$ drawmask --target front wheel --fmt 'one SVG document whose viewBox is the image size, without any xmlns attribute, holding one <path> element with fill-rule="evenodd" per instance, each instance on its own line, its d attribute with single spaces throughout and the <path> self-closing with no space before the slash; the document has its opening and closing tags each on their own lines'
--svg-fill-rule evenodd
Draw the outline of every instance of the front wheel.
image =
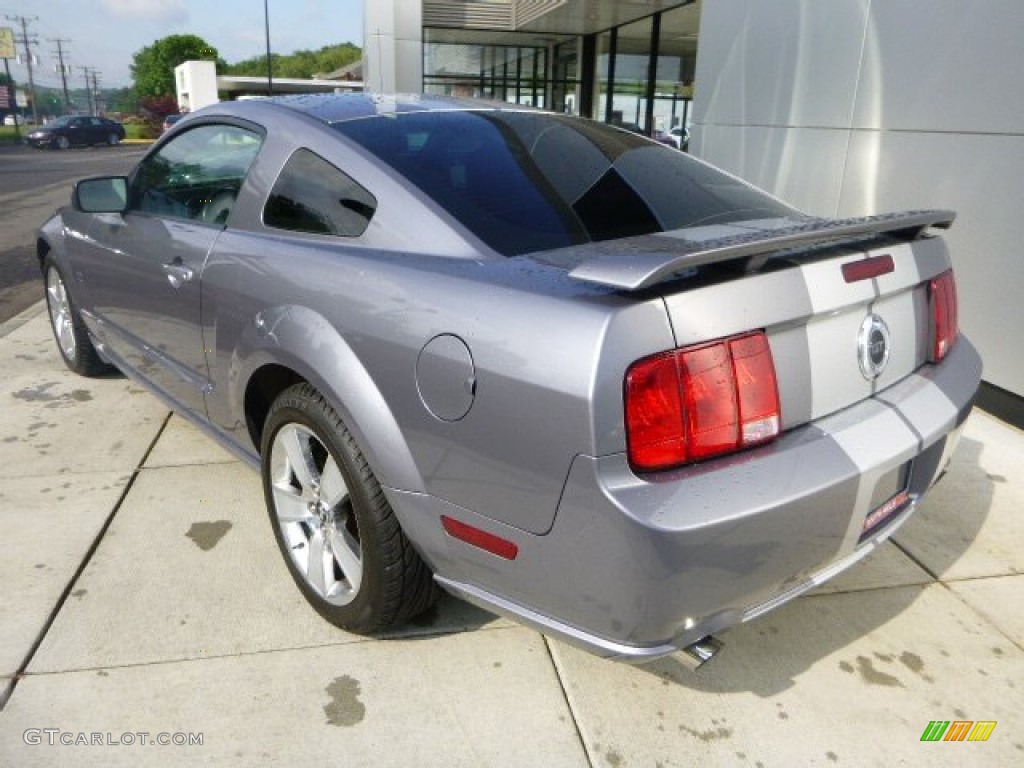
<svg viewBox="0 0 1024 768">
<path fill-rule="evenodd" d="M 383 492 L 350 433 L 331 406 L 313 386 L 303 383 L 288 388 L 276 399 L 267 418 L 262 441 L 262 476 L 266 503 L 276 539 L 292 577 L 308 602 L 328 621 L 352 632 L 373 632 L 402 623 L 433 605 L 438 593 L 429 570 L 405 536 Z"/>
<path fill-rule="evenodd" d="M 83 376 L 97 376 L 111 371 L 112 367 L 103 361 L 93 345 L 83 321 L 73 302 L 62 273 L 55 263 L 49 257 L 44 266 L 46 300 L 52 331 L 62 358 L 69 369 Z"/>
<path fill-rule="evenodd" d="M 70 145 L 69 137 L 63 136 L 58 136 L 55 143 L 57 148 L 61 150 L 65 150 L 69 149 Z"/>
</svg>

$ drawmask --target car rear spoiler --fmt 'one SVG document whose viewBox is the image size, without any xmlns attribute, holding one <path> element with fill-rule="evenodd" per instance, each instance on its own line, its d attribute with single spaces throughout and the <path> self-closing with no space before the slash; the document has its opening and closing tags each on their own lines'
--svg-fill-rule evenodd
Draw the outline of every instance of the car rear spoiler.
<svg viewBox="0 0 1024 768">
<path fill-rule="evenodd" d="M 690 268 L 729 261 L 768 255 L 781 250 L 885 234 L 908 240 L 918 239 L 930 226 L 948 230 L 955 218 L 955 212 L 943 210 L 925 210 L 894 213 L 851 219 L 810 219 L 794 226 L 777 229 L 755 229 L 752 223 L 740 222 L 730 226 L 751 227 L 751 233 L 695 242 L 668 233 L 624 240 L 589 244 L 590 252 L 598 245 L 599 254 L 571 269 L 568 274 L 573 279 L 629 291 L 638 291 L 652 286 Z"/>
</svg>

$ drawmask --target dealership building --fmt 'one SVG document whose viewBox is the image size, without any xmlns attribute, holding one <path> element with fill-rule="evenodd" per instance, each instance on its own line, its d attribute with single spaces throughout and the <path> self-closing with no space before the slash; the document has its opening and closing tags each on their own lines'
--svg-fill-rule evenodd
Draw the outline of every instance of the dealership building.
<svg viewBox="0 0 1024 768">
<path fill-rule="evenodd" d="M 490 98 L 569 112 L 654 133 L 689 128 L 689 151 L 770 191 L 812 215 L 850 217 L 911 208 L 954 209 L 959 217 L 947 235 L 960 288 L 961 325 L 980 349 L 985 365 L 984 404 L 1024 422 L 1024 257 L 1017 220 L 1024 208 L 1024 3 L 1007 0 L 696 0 L 445 0 L 372 0 L 364 3 L 364 80 L 367 90 L 445 93 Z"/>
<path fill-rule="evenodd" d="M 636 0 L 367 0 L 364 4 L 364 55 L 359 78 L 349 70 L 294 86 L 298 90 L 343 90 L 363 87 L 374 92 L 421 92 L 486 98 L 577 114 L 688 144 L 689 151 L 773 193 L 810 214 L 844 218 L 908 209 L 937 208 L 957 211 L 956 225 L 946 234 L 958 278 L 961 326 L 981 350 L 985 366 L 982 405 L 1024 426 L 1024 322 L 1024 259 L 1016 223 L 1024 208 L 1024 2 L 1017 0 Z M 217 77 L 210 62 L 190 62 L 179 69 L 179 101 L 197 106 L 254 85 Z"/>
</svg>

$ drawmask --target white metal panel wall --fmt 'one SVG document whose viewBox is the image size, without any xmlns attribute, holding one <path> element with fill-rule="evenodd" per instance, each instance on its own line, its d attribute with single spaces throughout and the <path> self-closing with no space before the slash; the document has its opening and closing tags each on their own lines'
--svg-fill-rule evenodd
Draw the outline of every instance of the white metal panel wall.
<svg viewBox="0 0 1024 768">
<path fill-rule="evenodd" d="M 1014 340 L 1024 328 L 1019 307 L 1024 306 L 1024 265 L 1016 223 L 1024 204 L 1024 2 L 998 0 L 835 0 L 825 3 L 808 0 L 710 0 L 702 4 L 691 151 L 775 193 L 812 214 L 850 216 L 907 208 L 940 207 L 958 210 L 958 221 L 948 235 L 960 286 L 962 326 L 983 352 L 986 380 L 1024 397 L 1024 345 Z"/>
<path fill-rule="evenodd" d="M 367 0 L 364 4 L 364 37 L 363 60 L 364 82 L 367 91 L 379 93 L 419 93 L 422 89 L 423 72 L 422 63 L 422 0 Z"/>
</svg>

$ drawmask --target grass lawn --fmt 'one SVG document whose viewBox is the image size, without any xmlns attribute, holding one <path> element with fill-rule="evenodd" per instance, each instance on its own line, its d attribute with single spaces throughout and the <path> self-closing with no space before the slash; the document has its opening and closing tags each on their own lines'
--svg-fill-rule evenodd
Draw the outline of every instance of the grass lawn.
<svg viewBox="0 0 1024 768">
<path fill-rule="evenodd" d="M 14 126 L 5 126 L 0 126 L 0 142 L 14 142 L 18 140 Z M 20 135 L 22 141 L 30 129 L 24 125 L 19 125 Z"/>
</svg>

